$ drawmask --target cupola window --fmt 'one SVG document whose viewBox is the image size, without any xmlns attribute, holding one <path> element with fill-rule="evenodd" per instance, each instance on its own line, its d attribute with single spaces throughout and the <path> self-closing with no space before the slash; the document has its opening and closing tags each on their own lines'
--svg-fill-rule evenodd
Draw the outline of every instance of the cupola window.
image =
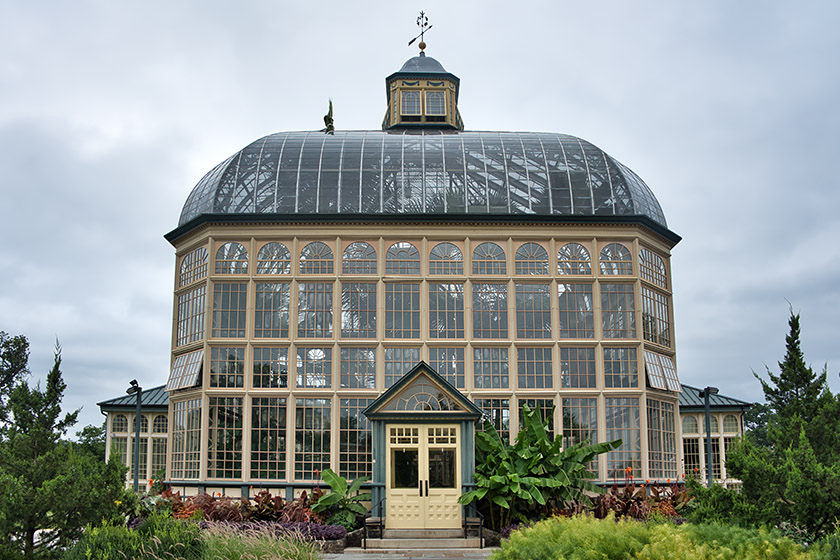
<svg viewBox="0 0 840 560">
<path fill-rule="evenodd" d="M 443 91 L 430 91 L 426 93 L 426 112 L 427 120 L 437 117 L 437 119 L 442 121 L 446 114 L 445 105 L 445 96 Z"/>
<path fill-rule="evenodd" d="M 401 94 L 401 116 L 415 117 L 418 121 L 421 114 L 420 93 L 419 91 L 403 91 Z M 409 120 L 404 118 L 403 118 L 403 120 Z"/>
</svg>

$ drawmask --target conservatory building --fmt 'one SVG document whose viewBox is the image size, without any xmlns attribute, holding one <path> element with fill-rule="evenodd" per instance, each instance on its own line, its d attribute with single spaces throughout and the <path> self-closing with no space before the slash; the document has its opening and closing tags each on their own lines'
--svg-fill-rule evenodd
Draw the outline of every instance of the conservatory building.
<svg viewBox="0 0 840 560">
<path fill-rule="evenodd" d="M 669 229 L 661 208 L 648 186 L 627 167 L 584 139 L 556 133 L 466 131 L 458 109 L 459 80 L 423 51 L 386 79 L 386 113 L 381 130 L 280 132 L 256 140 L 208 171 L 187 197 L 177 227 L 165 236 L 175 249 L 171 371 L 165 387 L 168 400 L 167 479 L 178 488 L 248 495 L 252 488 L 274 488 L 289 495 L 312 486 L 327 467 L 350 479 L 371 475 L 374 492 L 388 498 L 388 516 L 408 526 L 446 526 L 453 501 L 472 482 L 474 431 L 488 418 L 504 438 L 516 437 L 523 405 L 538 408 L 564 442 L 623 440 L 622 446 L 598 459 L 597 481 L 623 480 L 627 468 L 641 479 L 677 479 L 681 457 L 670 254 L 680 237 Z M 412 517 L 409 511 L 433 511 L 440 513 Z"/>
</svg>

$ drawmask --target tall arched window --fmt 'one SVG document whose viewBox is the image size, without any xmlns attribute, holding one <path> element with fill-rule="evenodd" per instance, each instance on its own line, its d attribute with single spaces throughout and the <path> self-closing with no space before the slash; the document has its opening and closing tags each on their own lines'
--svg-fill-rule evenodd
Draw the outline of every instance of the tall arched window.
<svg viewBox="0 0 840 560">
<path fill-rule="evenodd" d="M 444 242 L 438 244 L 431 250 L 429 258 L 429 274 L 442 275 L 463 275 L 463 256 L 459 248 L 452 243 Z"/>
<path fill-rule="evenodd" d="M 156 415 L 153 422 L 153 433 L 167 433 L 168 429 L 168 419 L 166 415 Z"/>
<path fill-rule="evenodd" d="M 600 270 L 602 275 L 632 275 L 633 271 L 632 266 L 632 257 L 630 251 L 623 245 L 619 243 L 610 243 L 602 248 L 600 255 Z"/>
<path fill-rule="evenodd" d="M 179 283 L 180 286 L 185 286 L 206 277 L 207 273 L 208 257 L 208 252 L 206 247 L 201 247 L 184 256 L 181 263 Z"/>
<path fill-rule="evenodd" d="M 289 250 L 283 243 L 277 242 L 269 242 L 262 246 L 258 253 L 257 270 L 257 274 L 274 275 L 290 273 L 291 255 Z"/>
<path fill-rule="evenodd" d="M 375 249 L 369 244 L 365 242 L 354 242 L 347 246 L 343 253 L 342 264 L 342 273 L 347 274 L 377 274 L 377 257 Z"/>
<path fill-rule="evenodd" d="M 665 265 L 663 259 L 658 255 L 652 251 L 646 248 L 642 248 L 639 255 L 640 265 L 640 272 L 642 279 L 663 288 L 667 288 L 667 278 Z"/>
<path fill-rule="evenodd" d="M 478 245 L 473 251 L 472 264 L 472 268 L 473 274 L 490 275 L 506 275 L 506 256 L 504 251 L 498 244 L 491 242 L 485 242 Z"/>
<path fill-rule="evenodd" d="M 333 252 L 326 243 L 316 241 L 308 244 L 301 250 L 300 257 L 300 274 L 332 274 L 334 271 L 334 259 Z"/>
<path fill-rule="evenodd" d="M 143 415 L 140 416 L 141 420 L 140 424 L 141 426 L 141 430 L 139 430 L 143 433 L 148 433 L 148 420 L 147 416 Z M 137 428 L 134 425 L 132 431 Z"/>
<path fill-rule="evenodd" d="M 585 247 L 577 243 L 566 243 L 558 252 L 558 274 L 563 275 L 587 275 L 591 274 L 591 258 L 589 253 Z"/>
<path fill-rule="evenodd" d="M 221 246 L 216 252 L 215 271 L 216 274 L 248 274 L 248 252 L 242 244 L 234 242 L 228 242 Z"/>
<path fill-rule="evenodd" d="M 692 416 L 685 416 L 683 419 L 682 428 L 683 434 L 698 434 L 698 423 L 696 417 Z"/>
<path fill-rule="evenodd" d="M 112 432 L 128 432 L 128 421 L 126 416 L 122 414 L 118 414 L 113 417 L 112 422 Z"/>
<path fill-rule="evenodd" d="M 515 272 L 519 275 L 548 275 L 549 271 L 548 253 L 540 244 L 531 242 L 524 244 L 517 249 L 515 256 Z"/>
<path fill-rule="evenodd" d="M 419 252 L 414 245 L 408 242 L 396 242 L 388 250 L 386 254 L 386 274 L 405 275 L 420 275 L 420 256 Z"/>
</svg>

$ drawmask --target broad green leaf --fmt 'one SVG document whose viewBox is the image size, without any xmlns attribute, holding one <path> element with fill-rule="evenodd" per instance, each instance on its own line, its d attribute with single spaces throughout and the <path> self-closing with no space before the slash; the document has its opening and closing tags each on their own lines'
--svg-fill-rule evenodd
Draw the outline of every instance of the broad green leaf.
<svg viewBox="0 0 840 560">
<path fill-rule="evenodd" d="M 347 480 L 343 477 L 338 476 L 335 472 L 330 469 L 326 469 L 321 472 L 322 479 L 331 487 L 331 489 L 335 492 L 345 495 L 347 494 Z"/>
</svg>

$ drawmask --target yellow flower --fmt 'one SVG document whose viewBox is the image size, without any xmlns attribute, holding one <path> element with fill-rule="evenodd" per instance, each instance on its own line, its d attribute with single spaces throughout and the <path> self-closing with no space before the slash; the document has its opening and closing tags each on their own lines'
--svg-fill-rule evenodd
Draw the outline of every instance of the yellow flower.
<svg viewBox="0 0 840 560">
<path fill-rule="evenodd" d="M 118 500 L 115 500 L 114 503 L 118 506 L 122 504 L 122 501 Z"/>
</svg>

